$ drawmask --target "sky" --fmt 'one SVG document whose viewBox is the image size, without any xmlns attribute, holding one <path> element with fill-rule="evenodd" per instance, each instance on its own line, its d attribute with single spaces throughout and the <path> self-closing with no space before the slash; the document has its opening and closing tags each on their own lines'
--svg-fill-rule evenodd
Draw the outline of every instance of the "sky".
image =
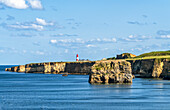
<svg viewBox="0 0 170 110">
<path fill-rule="evenodd" d="M 76 61 L 76 54 L 79 54 L 80 59 L 99 60 L 103 58 L 115 57 L 118 54 L 126 52 L 138 55 L 146 52 L 170 50 L 170 6 L 170 0 L 0 0 L 0 65 L 9 64 L 25 64 L 39 62 Z"/>
</svg>

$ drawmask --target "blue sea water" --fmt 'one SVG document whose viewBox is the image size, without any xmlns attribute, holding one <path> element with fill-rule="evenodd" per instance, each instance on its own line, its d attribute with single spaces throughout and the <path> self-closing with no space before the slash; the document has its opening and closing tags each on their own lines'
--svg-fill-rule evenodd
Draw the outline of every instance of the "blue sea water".
<svg viewBox="0 0 170 110">
<path fill-rule="evenodd" d="M 170 80 L 146 79 L 137 78 L 133 80 L 133 84 L 127 84 L 119 85 L 121 84 L 103 85 L 92 85 L 88 83 L 88 75 L 69 75 L 66 77 L 64 77 L 60 74 L 29 74 L 10 72 L 5 72 L 4 68 L 11 66 L 0 66 L 0 110 L 54 110 L 58 109 L 60 110 L 64 109 L 68 110 L 88 110 L 86 109 L 102 110 L 106 109 L 110 110 L 145 110 L 143 109 L 150 110 L 170 110 Z"/>
</svg>

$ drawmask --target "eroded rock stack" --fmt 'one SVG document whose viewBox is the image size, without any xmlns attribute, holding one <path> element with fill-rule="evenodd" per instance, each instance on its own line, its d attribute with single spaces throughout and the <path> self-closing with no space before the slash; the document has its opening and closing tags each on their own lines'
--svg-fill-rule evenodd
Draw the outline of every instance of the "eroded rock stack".
<svg viewBox="0 0 170 110">
<path fill-rule="evenodd" d="M 104 61 L 98 62 L 92 66 L 92 72 L 89 77 L 89 82 L 92 83 L 132 83 L 133 76 L 131 70 L 131 64 L 129 62 L 125 61 L 121 61 L 113 60 L 115 61 L 111 60 L 113 61 Z"/>
</svg>

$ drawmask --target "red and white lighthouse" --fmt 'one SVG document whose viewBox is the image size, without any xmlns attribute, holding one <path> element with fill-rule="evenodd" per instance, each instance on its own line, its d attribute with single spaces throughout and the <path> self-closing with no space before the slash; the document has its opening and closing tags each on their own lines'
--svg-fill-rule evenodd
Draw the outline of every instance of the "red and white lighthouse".
<svg viewBox="0 0 170 110">
<path fill-rule="evenodd" d="M 77 53 L 76 57 L 76 61 L 79 61 L 79 57 Z"/>
</svg>

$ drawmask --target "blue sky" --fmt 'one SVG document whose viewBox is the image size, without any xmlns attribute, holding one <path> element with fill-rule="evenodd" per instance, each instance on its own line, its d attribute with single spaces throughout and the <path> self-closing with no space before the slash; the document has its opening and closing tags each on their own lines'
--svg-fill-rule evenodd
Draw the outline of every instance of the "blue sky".
<svg viewBox="0 0 170 110">
<path fill-rule="evenodd" d="M 129 52 L 138 55 L 145 52 L 165 50 L 170 50 L 170 13 L 169 15 L 170 7 L 170 0 L 96 0 L 0 0 L 0 64 L 23 64 L 36 62 L 61 61 L 75 61 L 75 57 L 78 52 L 80 59 L 100 60 L 105 57 L 112 57 L 124 52 Z"/>
</svg>

